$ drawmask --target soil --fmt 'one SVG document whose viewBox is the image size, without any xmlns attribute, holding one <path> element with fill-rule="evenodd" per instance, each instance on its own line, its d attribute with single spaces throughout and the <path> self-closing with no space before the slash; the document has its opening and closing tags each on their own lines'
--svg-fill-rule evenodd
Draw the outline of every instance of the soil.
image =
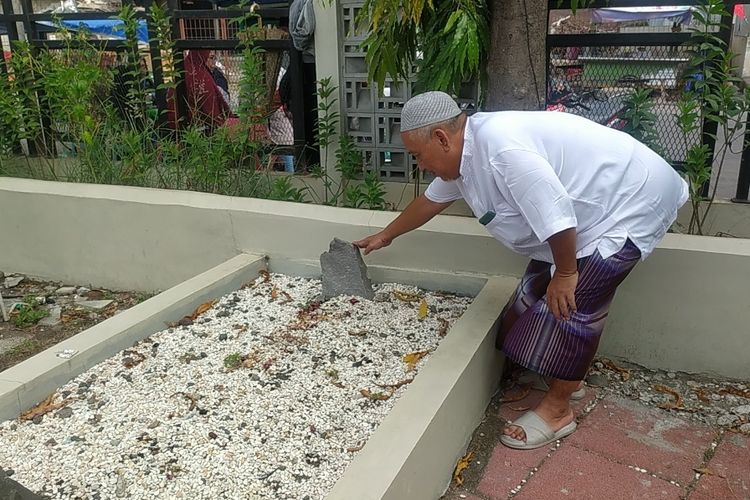
<svg viewBox="0 0 750 500">
<path fill-rule="evenodd" d="M 19 277 L 19 274 L 3 276 L 0 272 L 0 291 L 10 316 L 10 321 L 4 322 L 0 313 L 0 372 L 5 370 L 66 339 L 149 298 L 149 294 L 108 290 L 100 288 L 68 285 L 58 282 L 44 281 L 26 277 L 15 286 L 6 286 L 6 278 Z M 21 306 L 12 304 L 34 302 L 34 310 L 45 311 L 47 316 L 58 306 L 61 312 L 59 323 L 53 326 L 38 324 L 41 319 L 23 324 L 18 324 Z M 98 311 L 87 306 L 87 301 L 100 301 L 109 300 L 113 301 Z M 57 290 L 64 286 L 71 286 L 76 290 L 69 294 L 58 294 Z"/>
</svg>

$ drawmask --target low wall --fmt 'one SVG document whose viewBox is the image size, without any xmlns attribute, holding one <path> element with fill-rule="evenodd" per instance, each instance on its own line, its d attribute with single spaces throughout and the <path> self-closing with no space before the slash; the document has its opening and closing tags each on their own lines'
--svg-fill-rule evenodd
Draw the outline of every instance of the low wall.
<svg viewBox="0 0 750 500">
<path fill-rule="evenodd" d="M 397 214 L 180 192 L 121 187 L 53 183 L 0 177 L 0 271 L 19 272 L 65 281 L 84 282 L 112 288 L 153 291 L 168 288 L 241 252 L 263 254 L 283 262 L 315 262 L 334 236 L 353 241 L 386 226 Z M 601 352 L 647 366 L 692 372 L 712 372 L 731 377 L 750 378 L 750 344 L 745 333 L 750 319 L 750 302 L 746 292 L 750 277 L 750 240 L 691 236 L 670 234 L 648 260 L 637 267 L 619 290 L 602 343 Z M 473 218 L 440 216 L 422 228 L 398 239 L 392 246 L 368 256 L 366 262 L 382 267 L 460 275 L 456 283 L 467 283 L 473 276 L 522 275 L 526 262 L 494 241 Z"/>
</svg>

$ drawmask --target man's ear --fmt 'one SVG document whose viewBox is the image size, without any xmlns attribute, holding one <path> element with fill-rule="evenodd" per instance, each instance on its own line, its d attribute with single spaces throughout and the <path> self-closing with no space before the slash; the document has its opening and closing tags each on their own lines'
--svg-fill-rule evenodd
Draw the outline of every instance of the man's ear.
<svg viewBox="0 0 750 500">
<path fill-rule="evenodd" d="M 440 129 L 435 129 L 434 133 L 438 142 L 443 149 L 447 151 L 449 148 L 450 141 L 448 135 L 444 130 Z"/>
</svg>

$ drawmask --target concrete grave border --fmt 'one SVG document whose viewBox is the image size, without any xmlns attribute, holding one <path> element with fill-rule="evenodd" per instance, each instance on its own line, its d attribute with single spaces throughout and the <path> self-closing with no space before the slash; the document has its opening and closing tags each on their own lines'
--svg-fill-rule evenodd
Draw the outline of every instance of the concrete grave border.
<svg viewBox="0 0 750 500">
<path fill-rule="evenodd" d="M 447 336 L 335 485 L 325 500 L 402 500 L 431 500 L 440 496 L 448 486 L 455 463 L 467 447 L 473 431 L 482 419 L 487 405 L 498 384 L 503 364 L 502 356 L 494 347 L 499 307 L 516 287 L 517 279 L 508 277 L 484 278 L 465 276 L 458 280 L 458 286 L 467 293 L 478 293 L 469 308 L 451 328 Z M 0 420 L 12 419 L 84 371 L 164 328 L 167 322 L 174 321 L 192 311 L 198 304 L 229 293 L 255 277 L 261 269 L 269 269 L 269 259 L 255 255 L 241 254 L 150 299 L 96 325 L 5 371 L 0 373 Z M 446 273 L 425 273 L 373 266 L 368 273 L 378 281 L 393 281 L 436 289 L 453 288 L 456 276 Z M 313 262 L 298 262 L 270 259 L 271 270 L 277 272 L 299 271 L 304 277 L 320 274 Z M 69 359 L 59 358 L 56 353 L 72 348 L 78 352 Z"/>
</svg>

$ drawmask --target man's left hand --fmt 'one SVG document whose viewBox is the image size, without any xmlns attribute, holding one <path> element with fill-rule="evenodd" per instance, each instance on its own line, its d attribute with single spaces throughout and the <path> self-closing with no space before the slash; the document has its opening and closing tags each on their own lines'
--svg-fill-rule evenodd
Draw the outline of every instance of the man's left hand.
<svg viewBox="0 0 750 500">
<path fill-rule="evenodd" d="M 552 313 L 557 320 L 564 319 L 569 320 L 572 313 L 576 312 L 577 309 L 575 301 L 575 291 L 578 280 L 578 271 L 571 274 L 562 274 L 556 271 L 553 276 L 548 286 L 546 295 L 547 303 Z"/>
</svg>

